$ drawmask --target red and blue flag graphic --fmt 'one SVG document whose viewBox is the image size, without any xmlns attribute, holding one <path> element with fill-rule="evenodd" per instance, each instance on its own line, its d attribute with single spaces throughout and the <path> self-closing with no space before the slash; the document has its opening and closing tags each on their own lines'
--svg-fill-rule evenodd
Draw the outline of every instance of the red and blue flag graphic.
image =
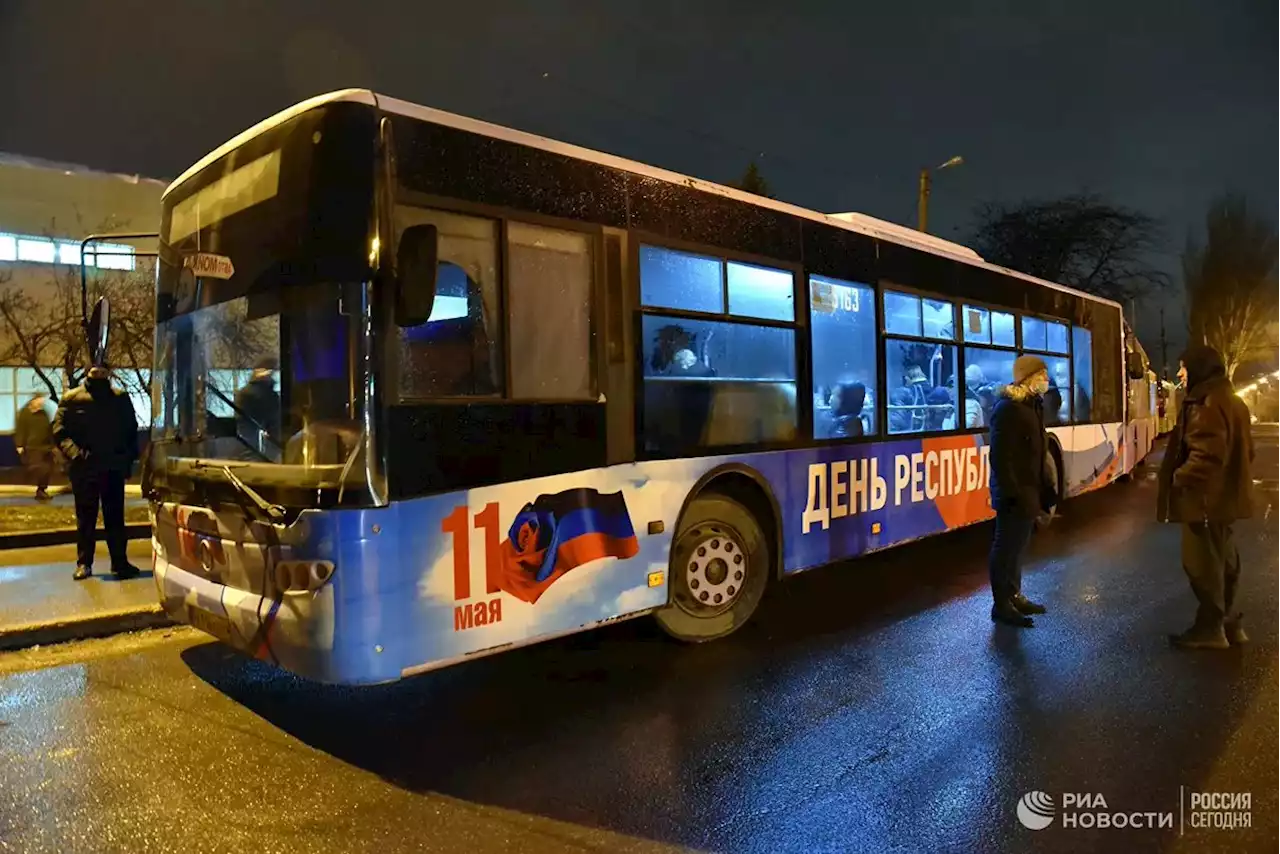
<svg viewBox="0 0 1280 854">
<path fill-rule="evenodd" d="M 607 557 L 628 558 L 638 553 L 639 547 L 622 492 L 604 494 L 589 488 L 577 488 L 550 495 L 541 495 L 517 514 L 509 530 L 508 539 L 501 544 L 502 570 L 498 585 L 505 592 L 533 605 L 558 578 L 571 570 L 584 564 Z"/>
</svg>

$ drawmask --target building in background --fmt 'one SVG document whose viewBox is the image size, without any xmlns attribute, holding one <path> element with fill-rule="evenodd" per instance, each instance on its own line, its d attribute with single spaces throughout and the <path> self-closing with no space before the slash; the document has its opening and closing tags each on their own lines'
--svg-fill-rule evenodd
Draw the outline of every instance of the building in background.
<svg viewBox="0 0 1280 854">
<path fill-rule="evenodd" d="M 56 301 L 65 301 L 65 291 L 59 292 L 58 282 L 79 281 L 80 241 L 90 233 L 102 230 L 157 231 L 164 182 L 143 177 L 100 172 L 81 166 L 0 153 L 0 309 L 6 294 L 22 293 L 24 300 L 17 304 L 28 309 L 16 321 L 19 326 L 29 323 L 28 333 L 38 333 L 49 324 L 36 321 Z M 28 359 L 15 354 L 15 320 L 0 319 L 0 388 L 0 466 L 17 465 L 11 437 L 17 412 L 37 392 L 49 392 Z M 140 259 L 128 254 L 133 248 L 124 244 L 100 245 L 103 254 L 85 258 L 88 266 L 97 272 L 145 271 L 138 265 L 150 266 L 150 259 Z M 63 366 L 47 354 L 56 352 L 56 346 L 41 347 L 40 366 L 61 395 L 66 383 Z M 137 380 L 127 383 L 141 426 L 150 423 L 150 397 Z M 58 399 L 52 397 L 47 404 L 51 415 Z"/>
</svg>

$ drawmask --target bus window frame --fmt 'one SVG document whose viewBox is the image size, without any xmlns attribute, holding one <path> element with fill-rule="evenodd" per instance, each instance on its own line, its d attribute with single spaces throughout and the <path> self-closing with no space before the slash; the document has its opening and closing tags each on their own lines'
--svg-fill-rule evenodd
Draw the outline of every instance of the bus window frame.
<svg viewBox="0 0 1280 854">
<path fill-rule="evenodd" d="M 1074 395 L 1075 383 L 1074 344 L 1073 328 L 1078 325 L 1067 319 L 1057 316 L 1033 312 L 1013 311 L 1018 321 L 1015 325 L 1018 344 L 1018 355 L 1034 355 L 1041 358 L 1046 357 L 1066 359 L 1068 368 L 1068 418 L 1064 423 L 1053 426 L 1062 427 L 1085 423 L 1076 420 Z M 1067 330 L 1067 349 L 1065 353 L 1054 352 L 1047 349 L 1028 348 L 1023 346 L 1021 320 L 1024 317 L 1035 319 L 1045 323 L 1056 323 L 1065 325 Z"/>
<path fill-rule="evenodd" d="M 967 364 L 967 349 L 988 350 L 1014 354 L 1015 358 L 1022 353 L 1022 331 L 1021 318 L 1025 313 L 1016 308 L 978 299 L 955 298 L 957 310 L 961 315 L 960 321 L 963 322 L 963 311 L 965 306 L 983 309 L 991 313 L 997 312 L 1013 317 L 1014 338 L 1015 342 L 1013 346 L 992 343 L 968 342 L 964 340 L 962 330 L 957 342 L 960 352 L 958 363 L 957 387 L 962 382 Z M 978 434 L 990 432 L 990 424 L 985 424 L 979 428 L 965 428 L 953 432 L 964 434 Z M 989 327 L 992 331 L 991 337 L 995 338 L 993 322 L 989 320 Z M 957 421 L 962 411 L 958 400 L 957 405 Z"/>
<path fill-rule="evenodd" d="M 504 390 L 500 397 L 453 396 L 407 397 L 399 393 L 398 362 L 390 348 L 384 348 L 386 374 L 394 378 L 395 395 L 388 398 L 390 405 L 464 405 L 481 402 L 508 405 L 587 403 L 587 398 L 519 399 L 511 397 L 511 356 L 509 342 L 509 270 L 507 224 L 510 220 L 589 235 L 592 247 L 591 380 L 596 397 L 610 393 L 601 367 L 607 364 L 609 343 L 606 311 L 615 300 L 624 299 L 621 310 L 632 312 L 634 405 L 635 460 L 674 458 L 670 455 L 645 453 L 643 446 L 643 356 L 640 352 L 642 319 L 645 314 L 791 329 L 795 330 L 797 405 L 796 439 L 787 442 L 713 447 L 700 450 L 718 454 L 901 440 L 909 437 L 976 434 L 988 431 L 989 427 L 897 434 L 888 434 L 886 339 L 956 346 L 957 385 L 966 365 L 961 324 L 964 304 L 1014 316 L 1015 346 L 977 344 L 973 345 L 1010 352 L 1067 357 L 1073 389 L 1075 384 L 1074 327 L 1088 328 L 1092 340 L 1098 337 L 1093 325 L 968 296 L 905 285 L 889 278 L 867 276 L 858 280 L 876 294 L 876 417 L 885 429 L 873 435 L 841 439 L 813 437 L 811 304 L 807 284 L 809 275 L 848 278 L 803 264 L 682 239 L 640 229 L 617 229 L 627 234 L 623 255 L 624 272 L 635 284 L 630 295 L 608 293 L 604 225 L 415 191 L 399 185 L 393 195 L 393 204 L 433 209 L 498 221 L 498 257 Z M 728 314 L 728 273 L 722 272 L 723 312 L 713 313 L 645 306 L 641 301 L 639 255 L 642 244 L 712 257 L 724 262 L 734 261 L 792 272 L 794 316 L 792 322 Z M 888 290 L 950 302 L 957 336 L 950 340 L 885 333 L 884 292 Z M 1025 350 L 1022 339 L 1022 316 L 1067 324 L 1068 354 L 1054 354 Z M 1106 422 L 1078 419 L 1073 400 L 1069 425 L 1094 425 Z M 1091 352 L 1093 386 L 1097 383 L 1097 360 Z M 1027 288 L 1044 288 L 1034 283 L 1018 281 Z M 1114 309 L 1109 303 L 1098 301 L 1101 310 Z"/>
<path fill-rule="evenodd" d="M 683 240 L 634 228 L 628 230 L 627 263 L 630 275 L 635 283 L 632 310 L 634 409 L 635 458 L 639 461 L 796 449 L 813 446 L 813 441 L 803 438 L 812 433 L 813 416 L 812 395 L 801 394 L 801 389 L 812 385 L 811 364 L 808 357 L 809 331 L 808 317 L 809 303 L 807 287 L 800 287 L 806 272 L 802 264 Z M 648 451 L 644 442 L 645 393 L 643 321 L 646 316 L 720 322 L 745 326 L 789 329 L 793 331 L 796 393 L 796 437 L 788 441 L 727 445 L 699 446 L 673 453 Z M 641 297 L 643 286 L 640 276 L 640 251 L 643 246 L 665 249 L 717 259 L 721 262 L 722 312 L 714 313 L 645 305 Z M 792 276 L 793 316 L 791 322 L 729 314 L 727 262 L 737 262 L 790 272 Z"/>
<path fill-rule="evenodd" d="M 837 445 L 855 445 L 889 441 L 882 402 L 885 371 L 885 361 L 881 331 L 884 320 L 881 289 L 877 281 L 866 281 L 820 272 L 813 268 L 804 268 L 803 288 L 806 314 L 811 318 L 811 301 L 810 284 L 812 277 L 816 277 L 859 285 L 870 289 L 873 295 L 874 331 L 875 372 L 874 393 L 875 406 L 873 414 L 876 420 L 877 430 L 860 436 L 835 438 L 815 436 L 815 417 L 813 395 L 812 356 L 813 352 L 812 323 L 806 323 L 805 346 L 802 351 L 809 368 L 807 391 L 804 396 L 809 413 L 807 429 L 808 439 L 797 444 L 804 447 L 823 447 Z"/>
<path fill-rule="evenodd" d="M 877 416 L 885 427 L 880 437 L 884 441 L 902 441 L 917 437 L 928 437 L 978 434 L 986 431 L 987 427 L 973 428 L 957 426 L 950 429 L 897 433 L 889 433 L 888 408 L 888 382 L 885 343 L 890 340 L 921 344 L 951 346 L 956 350 L 955 367 L 957 390 L 963 379 L 965 366 L 964 353 L 966 346 L 975 346 L 964 342 L 960 324 L 964 304 L 992 310 L 992 306 L 973 299 L 903 285 L 885 277 L 877 282 L 878 299 L 877 350 L 880 375 L 878 379 L 879 391 L 877 406 Z M 884 325 L 884 294 L 889 291 L 915 297 L 947 302 L 951 305 L 953 334 L 951 339 L 923 336 L 916 336 L 886 332 Z M 952 404 L 955 424 L 962 425 L 963 398 L 958 397 Z M 999 307 L 994 310 L 1016 314 L 1016 310 Z"/>
<path fill-rule="evenodd" d="M 404 206 L 491 220 L 497 223 L 497 268 L 503 379 L 503 392 L 497 396 L 465 395 L 406 396 L 401 390 L 399 366 L 395 343 L 397 332 L 389 317 L 385 325 L 388 346 L 383 347 L 384 369 L 391 378 L 394 395 L 389 396 L 388 404 L 400 406 L 489 404 L 498 405 L 555 405 L 598 402 L 601 394 L 606 392 L 601 375 L 601 366 L 605 364 L 606 353 L 604 305 L 605 287 L 604 226 L 596 224 L 418 192 L 398 187 L 392 197 L 393 208 Z M 509 329 L 510 271 L 508 225 L 513 221 L 533 226 L 579 233 L 588 236 L 592 254 L 589 322 L 591 343 L 589 347 L 591 388 L 588 396 L 559 398 L 528 398 L 512 396 L 512 369 Z"/>
<path fill-rule="evenodd" d="M 881 279 L 877 285 L 880 290 L 888 289 L 915 296 L 946 300 L 954 303 L 958 311 L 962 311 L 962 304 L 991 311 L 999 311 L 1014 316 L 1015 346 L 958 343 L 962 352 L 957 360 L 959 373 L 966 367 L 962 351 L 967 345 L 1018 353 L 1067 359 L 1071 386 L 1074 395 L 1075 381 L 1075 340 L 1073 331 L 1077 326 L 1089 331 L 1093 344 L 1090 355 L 1092 369 L 1090 396 L 1097 394 L 1093 389 L 1097 383 L 1097 330 L 1092 324 L 1076 322 L 1062 316 L 1030 311 L 979 299 L 973 299 L 906 286 L 888 279 Z M 1067 327 L 1068 347 L 1066 354 L 1024 348 L 1021 320 L 1024 316 L 1048 322 L 1064 323 Z M 1073 396 L 1070 406 L 1070 419 L 1058 427 L 1100 425 L 1113 423 L 1092 418 L 1092 405 L 1089 419 L 1078 419 Z M 878 325 L 877 334 L 881 337 L 899 338 L 917 343 L 940 343 L 940 339 L 926 338 L 884 333 L 882 320 Z M 988 427 L 915 434 L 893 434 L 897 436 L 929 435 L 928 436 L 986 432 Z M 887 377 L 882 375 L 880 379 L 882 400 L 887 386 Z M 1116 308 L 1105 301 L 1097 300 L 1097 305 L 1104 310 Z M 1127 395 L 1127 385 L 1121 388 L 1122 396 Z M 879 360 L 883 364 L 884 354 L 880 351 Z M 885 412 L 877 412 L 879 417 L 887 417 Z M 1042 287 L 1030 282 L 1027 287 Z M 883 351 L 882 342 L 879 349 Z"/>
</svg>

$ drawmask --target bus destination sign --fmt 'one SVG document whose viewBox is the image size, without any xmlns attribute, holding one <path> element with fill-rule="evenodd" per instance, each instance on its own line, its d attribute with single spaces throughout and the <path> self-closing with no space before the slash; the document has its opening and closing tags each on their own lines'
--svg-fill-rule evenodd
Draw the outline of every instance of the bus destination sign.
<svg viewBox="0 0 1280 854">
<path fill-rule="evenodd" d="M 229 257 L 211 253 L 196 253 L 184 257 L 183 263 L 184 269 L 190 270 L 195 276 L 204 278 L 229 279 L 235 274 L 234 265 Z"/>
</svg>

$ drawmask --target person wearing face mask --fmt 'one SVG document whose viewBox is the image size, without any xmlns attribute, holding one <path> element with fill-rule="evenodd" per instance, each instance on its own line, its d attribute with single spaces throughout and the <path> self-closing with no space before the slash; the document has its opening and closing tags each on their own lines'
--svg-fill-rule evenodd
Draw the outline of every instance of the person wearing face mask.
<svg viewBox="0 0 1280 854">
<path fill-rule="evenodd" d="M 995 530 L 989 560 L 990 581 L 993 599 L 991 617 L 993 621 L 1020 627 L 1032 627 L 1031 614 L 1045 614 L 1045 608 L 1027 598 L 1021 591 L 1021 559 L 1036 523 L 1048 509 L 1045 505 L 1053 482 L 1044 469 L 1048 442 L 1044 422 L 1042 397 L 1050 387 L 1047 367 L 1042 358 L 1024 354 L 1015 360 L 1013 372 L 1013 383 L 1003 388 L 991 415 L 990 430 L 990 493 L 992 506 L 996 513 Z"/>
<path fill-rule="evenodd" d="M 122 579 L 137 576 L 140 571 L 127 560 L 127 538 L 124 520 L 124 486 L 129 473 L 139 454 L 137 422 L 132 403 L 124 391 L 111 385 L 108 368 L 94 365 L 83 383 L 63 397 L 56 412 L 52 430 L 53 438 L 66 460 L 73 493 L 77 525 L 77 564 L 73 578 L 78 581 L 91 576 L 96 542 L 95 533 L 100 504 L 113 574 Z"/>
<path fill-rule="evenodd" d="M 1233 610 L 1240 572 L 1240 557 L 1233 538 L 1233 523 L 1253 515 L 1251 465 L 1254 456 L 1248 408 L 1232 388 L 1219 353 L 1206 345 L 1192 345 L 1182 356 L 1177 378 L 1186 391 L 1182 408 L 1169 440 L 1158 478 L 1157 516 L 1161 522 L 1182 523 L 1181 553 L 1183 566 L 1198 605 L 1195 622 L 1189 630 L 1169 637 L 1174 646 L 1186 649 L 1223 649 L 1248 642 L 1238 613 Z"/>
</svg>

